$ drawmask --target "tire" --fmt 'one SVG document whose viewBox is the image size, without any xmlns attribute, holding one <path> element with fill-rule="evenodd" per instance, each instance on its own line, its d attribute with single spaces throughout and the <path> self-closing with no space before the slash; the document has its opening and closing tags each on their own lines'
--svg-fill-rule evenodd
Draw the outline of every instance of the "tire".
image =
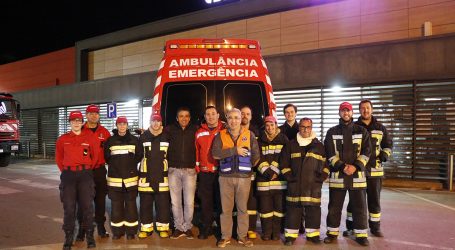
<svg viewBox="0 0 455 250">
<path fill-rule="evenodd" d="M 9 165 L 11 156 L 9 153 L 1 153 L 0 156 L 0 167 L 5 167 Z"/>
</svg>

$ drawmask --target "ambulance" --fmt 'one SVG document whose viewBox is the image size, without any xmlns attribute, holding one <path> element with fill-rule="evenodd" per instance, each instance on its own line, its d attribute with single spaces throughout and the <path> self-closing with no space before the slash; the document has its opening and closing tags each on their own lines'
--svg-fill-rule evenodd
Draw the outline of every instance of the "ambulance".
<svg viewBox="0 0 455 250">
<path fill-rule="evenodd" d="M 270 115 L 276 116 L 276 106 L 273 94 L 272 86 L 266 64 L 261 55 L 259 43 L 253 40 L 237 39 L 180 39 L 166 41 L 163 58 L 160 64 L 155 86 L 152 104 L 152 114 L 161 114 L 164 125 L 169 124 L 176 121 L 176 112 L 178 108 L 184 106 L 190 108 L 191 112 L 192 122 L 197 124 L 202 121 L 206 106 L 215 106 L 220 113 L 220 117 L 224 117 L 228 110 L 232 108 L 240 108 L 246 105 L 252 108 L 253 116 L 252 123 L 260 126 L 264 117 Z"/>
</svg>

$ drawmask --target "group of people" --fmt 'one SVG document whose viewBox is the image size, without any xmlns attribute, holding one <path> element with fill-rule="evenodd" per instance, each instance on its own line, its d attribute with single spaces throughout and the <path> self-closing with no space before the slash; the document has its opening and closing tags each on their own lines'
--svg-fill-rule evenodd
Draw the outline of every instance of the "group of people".
<svg viewBox="0 0 455 250">
<path fill-rule="evenodd" d="M 80 111 L 71 112 L 69 116 L 71 131 L 58 138 L 56 146 L 56 162 L 61 171 L 60 197 L 64 208 L 64 223 L 65 241 L 62 249 L 72 249 L 75 221 L 79 219 L 79 230 L 75 240 L 87 240 L 87 248 L 97 247 L 94 238 L 93 214 L 99 237 L 110 237 L 104 228 L 105 198 L 107 193 L 112 205 L 110 223 L 113 239 L 119 239 L 125 235 L 127 239 L 147 238 L 156 230 L 160 237 L 176 239 L 182 237 L 193 239 L 193 218 L 196 194 L 200 209 L 199 239 L 206 239 L 218 229 L 221 234 L 216 246 L 223 247 L 229 244 L 234 235 L 240 244 L 250 248 L 256 235 L 256 221 L 259 213 L 263 240 L 279 240 L 284 231 L 285 245 L 293 245 L 303 225 L 307 240 L 316 244 L 320 243 L 321 205 L 321 191 L 323 182 L 329 177 L 329 200 L 325 244 L 336 242 L 339 231 L 342 210 L 347 190 L 349 193 L 345 237 L 353 235 L 360 245 L 368 245 L 368 227 L 374 236 L 383 237 L 380 227 L 380 196 L 383 172 L 382 164 L 391 155 L 392 143 L 385 127 L 372 115 L 373 105 L 368 99 L 359 103 L 360 118 L 354 123 L 352 105 L 344 101 L 339 107 L 340 124 L 328 130 L 323 145 L 313 131 L 313 122 L 309 117 L 296 121 L 297 107 L 291 103 L 284 107 L 285 123 L 279 127 L 275 117 L 267 116 L 261 129 L 251 124 L 252 110 L 248 106 L 227 110 L 226 123 L 221 121 L 219 113 L 214 105 L 206 107 L 204 117 L 205 122 L 199 126 L 191 123 L 191 113 L 187 107 L 177 109 L 176 122 L 163 128 L 161 115 L 151 115 L 150 126 L 138 138 L 129 132 L 127 117 L 119 116 L 112 136 L 99 122 L 99 108 L 95 105 L 89 105 L 86 110 L 86 124 Z M 139 215 L 136 204 L 138 192 L 140 198 Z M 173 217 L 173 231 L 170 235 L 170 222 Z M 153 209 L 157 213 L 153 219 Z"/>
</svg>

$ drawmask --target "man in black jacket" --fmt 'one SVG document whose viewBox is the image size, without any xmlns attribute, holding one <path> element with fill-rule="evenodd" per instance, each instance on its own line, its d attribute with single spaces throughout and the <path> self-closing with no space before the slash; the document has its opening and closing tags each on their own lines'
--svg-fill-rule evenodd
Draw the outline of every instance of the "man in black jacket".
<svg viewBox="0 0 455 250">
<path fill-rule="evenodd" d="M 340 120 L 338 125 L 329 129 L 326 135 L 324 143 L 326 153 L 330 166 L 329 191 L 329 200 L 327 220 L 327 236 L 324 240 L 325 244 L 335 242 L 339 233 L 339 228 L 344 200 L 347 191 L 349 191 L 349 197 L 352 204 L 353 225 L 356 241 L 361 245 L 365 246 L 369 245 L 367 234 L 366 190 L 367 182 L 366 184 L 365 168 L 371 153 L 371 146 L 370 135 L 366 129 L 354 123 L 352 119 L 353 114 L 352 105 L 347 102 L 340 103 L 339 112 Z"/>
<path fill-rule="evenodd" d="M 196 163 L 195 134 L 198 127 L 190 123 L 191 117 L 189 108 L 181 107 L 177 111 L 177 122 L 166 127 L 165 132 L 166 141 L 169 142 L 168 157 L 169 171 L 168 169 L 170 191 L 175 230 L 171 236 L 173 240 L 185 236 L 189 239 L 193 239 L 192 226 L 192 221 L 193 217 L 197 175 L 195 167 Z M 181 205 L 183 200 L 184 207 Z"/>
<path fill-rule="evenodd" d="M 382 188 L 382 180 L 384 173 L 382 163 L 387 161 L 392 151 L 392 141 L 385 126 L 378 122 L 376 118 L 372 115 L 373 111 L 373 106 L 370 100 L 362 100 L 359 105 L 359 110 L 361 115 L 356 123 L 357 124 L 367 129 L 370 134 L 373 148 L 372 149 L 370 157 L 366 167 L 367 179 L 367 200 L 369 215 L 369 226 L 372 234 L 377 237 L 383 237 L 380 227 L 381 208 L 380 205 L 380 195 Z M 347 231 L 343 232 L 343 236 L 348 236 L 353 233 L 352 216 L 352 204 L 349 202 L 347 209 L 347 214 L 346 223 Z"/>
<path fill-rule="evenodd" d="M 282 133 L 286 135 L 290 141 L 296 138 L 296 136 L 299 131 L 299 126 L 296 120 L 297 111 L 297 107 L 292 104 L 288 104 L 284 106 L 283 111 L 284 114 L 286 119 L 285 123 L 279 127 Z"/>
</svg>

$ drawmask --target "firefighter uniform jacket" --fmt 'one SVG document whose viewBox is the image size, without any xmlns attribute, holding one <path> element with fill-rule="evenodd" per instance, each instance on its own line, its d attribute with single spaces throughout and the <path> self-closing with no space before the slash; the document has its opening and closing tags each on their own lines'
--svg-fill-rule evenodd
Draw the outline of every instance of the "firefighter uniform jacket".
<svg viewBox="0 0 455 250">
<path fill-rule="evenodd" d="M 386 161 L 392 152 L 392 141 L 385 126 L 378 122 L 376 118 L 372 115 L 372 122 L 368 125 L 364 124 L 360 116 L 356 124 L 361 126 L 367 129 L 370 134 L 371 138 L 372 148 L 369 160 L 366 169 L 367 177 L 380 178 L 384 177 L 384 172 L 381 160 Z"/>
<path fill-rule="evenodd" d="M 265 131 L 261 132 L 258 142 L 260 151 L 260 158 L 257 169 L 257 176 L 256 178 L 258 195 L 270 194 L 272 193 L 281 192 L 286 189 L 286 182 L 284 178 L 281 174 L 280 158 L 282 157 L 283 147 L 289 142 L 286 136 L 277 129 L 277 133 L 270 138 Z M 278 179 L 271 180 L 275 173 Z"/>
<path fill-rule="evenodd" d="M 339 124 L 339 125 L 333 127 L 328 130 L 324 142 L 326 154 L 330 168 L 329 187 L 334 188 L 351 190 L 354 189 L 366 189 L 366 180 L 365 171 L 367 163 L 371 154 L 371 146 L 370 135 L 366 129 L 352 122 L 346 125 L 341 118 Z M 356 170 L 353 174 L 349 176 L 344 173 L 345 164 L 351 164 L 355 166 Z"/>
<path fill-rule="evenodd" d="M 142 146 L 139 144 L 139 140 L 128 131 L 124 136 L 119 136 L 117 129 L 113 129 L 114 135 L 107 140 L 104 147 L 104 156 L 108 165 L 108 175 L 107 180 L 109 189 L 110 188 L 122 190 L 122 187 L 125 186 L 127 190 L 132 189 L 137 189 L 138 183 L 138 172 L 137 165 L 142 158 L 143 154 L 141 150 Z"/>
<path fill-rule="evenodd" d="M 320 206 L 321 202 L 321 190 L 323 182 L 329 174 L 329 170 L 327 166 L 324 145 L 316 138 L 313 132 L 313 138 L 309 144 L 305 146 L 300 146 L 297 138 L 291 141 L 285 151 L 281 163 L 283 168 L 282 172 L 288 181 L 287 197 L 286 198 L 287 204 L 293 206 L 299 205 L 308 206 L 306 205 Z M 300 136 L 298 133 L 296 137 Z"/>
<path fill-rule="evenodd" d="M 99 152 L 98 161 L 94 168 L 98 168 L 106 163 L 104 156 L 104 144 L 109 137 L 111 136 L 108 130 L 100 124 L 99 123 L 94 132 L 91 128 L 88 128 L 87 124 L 88 123 L 84 124 L 83 129 L 87 134 L 91 135 L 96 138 L 99 142 L 100 147 Z"/>
<path fill-rule="evenodd" d="M 201 127 L 197 130 L 195 138 L 196 156 L 196 172 L 208 172 L 213 173 L 217 171 L 219 165 L 218 161 L 214 159 L 210 151 L 212 143 L 214 138 L 219 132 L 223 128 L 223 124 L 220 120 L 216 128 L 210 129 L 205 123 L 201 125 Z"/>
<path fill-rule="evenodd" d="M 83 130 L 80 135 L 76 135 L 71 131 L 59 137 L 56 143 L 56 161 L 57 165 L 61 171 L 69 167 L 69 170 L 74 171 L 85 169 L 92 169 L 96 165 L 98 161 L 99 152 L 99 142 L 94 139 L 90 134 Z M 83 169 L 76 169 L 81 168 Z"/>
<path fill-rule="evenodd" d="M 296 136 L 299 131 L 299 125 L 297 121 L 295 121 L 292 127 L 286 122 L 278 128 L 281 130 L 281 133 L 285 134 L 289 140 L 290 141 L 296 138 Z"/>
<path fill-rule="evenodd" d="M 138 188 L 140 192 L 169 192 L 168 171 L 168 164 L 166 158 L 169 143 L 165 141 L 163 134 L 161 133 L 155 136 L 147 129 L 140 137 L 139 139 L 144 157 L 142 160 L 140 167 L 139 180 L 139 186 Z"/>
</svg>

